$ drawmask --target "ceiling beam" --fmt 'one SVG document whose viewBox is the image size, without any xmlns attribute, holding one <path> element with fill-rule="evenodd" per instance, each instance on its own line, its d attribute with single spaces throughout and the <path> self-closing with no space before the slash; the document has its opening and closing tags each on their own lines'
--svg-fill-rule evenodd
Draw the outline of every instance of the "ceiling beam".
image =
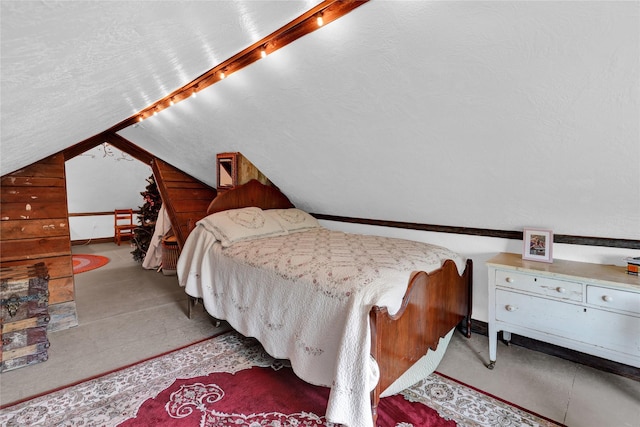
<svg viewBox="0 0 640 427">
<path fill-rule="evenodd" d="M 152 161 L 156 157 L 140 147 L 129 140 L 121 136 L 114 133 L 105 132 L 105 141 L 114 147 L 128 154 L 134 158 L 150 166 Z"/>
<path fill-rule="evenodd" d="M 110 128 L 107 132 L 113 134 L 134 124 L 176 103 L 188 98 L 194 93 L 214 84 L 231 74 L 261 59 L 263 49 L 267 55 L 320 28 L 316 18 L 322 17 L 323 26 L 341 17 L 370 0 L 328 0 L 322 2 L 282 27 L 206 72 L 200 76 Z M 226 75 L 222 77 L 221 72 Z"/>
<path fill-rule="evenodd" d="M 104 134 L 98 134 L 82 141 L 61 151 L 64 157 L 65 161 L 67 161 L 77 156 L 82 154 L 91 149 L 105 142 Z"/>
<path fill-rule="evenodd" d="M 117 134 L 108 132 L 103 132 L 103 133 L 93 136 L 62 151 L 65 161 L 67 161 L 90 150 L 95 147 L 104 143 L 107 143 L 134 158 L 150 166 L 151 161 L 155 158 L 152 154 L 143 149 L 132 142 Z"/>
</svg>

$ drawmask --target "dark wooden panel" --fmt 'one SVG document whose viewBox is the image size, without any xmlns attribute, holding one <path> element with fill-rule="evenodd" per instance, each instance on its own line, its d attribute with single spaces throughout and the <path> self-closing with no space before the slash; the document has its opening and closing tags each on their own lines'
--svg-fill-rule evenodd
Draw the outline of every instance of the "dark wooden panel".
<svg viewBox="0 0 640 427">
<path fill-rule="evenodd" d="M 191 180 L 185 178 L 185 173 L 177 169 L 168 167 L 169 165 L 165 163 L 165 165 L 161 171 L 162 173 L 163 181 L 168 183 L 171 182 L 191 182 Z"/>
<path fill-rule="evenodd" d="M 0 233 L 3 237 L 3 240 L 17 240 L 27 238 L 42 237 L 69 236 L 69 227 L 67 218 L 56 218 L 54 219 L 30 220 L 8 220 L 0 221 Z"/>
<path fill-rule="evenodd" d="M 105 142 L 103 134 L 99 134 L 89 138 L 74 145 L 68 148 L 61 152 L 65 160 L 69 160 Z"/>
<path fill-rule="evenodd" d="M 10 203 L 23 202 L 26 200 L 30 200 L 34 202 L 62 203 L 66 203 L 66 193 L 64 187 L 36 187 L 3 186 L 0 190 L 0 203 Z"/>
<path fill-rule="evenodd" d="M 181 190 L 190 189 L 197 189 L 202 188 L 202 183 L 198 182 L 171 181 L 165 181 L 165 186 L 169 189 L 173 189 L 177 191 Z"/>
<path fill-rule="evenodd" d="M 48 272 L 48 274 L 51 279 L 67 277 L 71 277 L 73 274 L 73 268 L 71 256 L 67 255 L 63 255 L 63 256 L 40 258 L 33 260 L 3 261 L 0 265 L 3 268 L 9 267 L 26 266 L 31 265 L 35 262 L 44 262 Z M 112 242 L 112 239 L 108 240 Z"/>
<path fill-rule="evenodd" d="M 175 211 L 177 214 L 184 213 L 194 213 L 202 212 L 203 216 L 206 215 L 206 211 L 212 199 L 189 200 L 185 200 L 175 199 L 171 199 L 176 201 L 172 203 L 176 204 L 175 205 Z"/>
<path fill-rule="evenodd" d="M 148 165 L 154 157 L 150 153 L 117 134 L 109 132 L 105 132 L 89 138 L 64 150 L 63 153 L 65 160 L 69 160 L 97 146 L 106 142 L 118 149 L 128 154 L 134 158 Z"/>
<path fill-rule="evenodd" d="M 22 170 L 32 166 L 38 165 L 53 164 L 57 165 L 64 164 L 64 156 L 60 153 L 56 153 L 31 164 Z"/>
<path fill-rule="evenodd" d="M 63 187 L 66 185 L 64 177 L 36 177 L 14 176 L 3 176 L 0 181 L 0 185 L 5 186 L 18 186 L 41 187 Z"/>
<path fill-rule="evenodd" d="M 114 132 L 106 132 L 103 134 L 106 141 L 115 147 L 128 154 L 147 165 L 149 166 L 153 159 L 153 155 L 130 141 L 119 135 Z"/>
<path fill-rule="evenodd" d="M 22 203 L 2 203 L 0 206 L 0 216 L 3 221 L 12 220 L 27 220 L 40 219 L 63 218 L 67 218 L 67 208 L 66 203 L 46 203 L 26 201 Z"/>
<path fill-rule="evenodd" d="M 37 163 L 16 171 L 8 175 L 19 177 L 43 177 L 60 176 L 64 176 L 64 163 L 61 164 L 53 162 L 48 163 Z"/>
<path fill-rule="evenodd" d="M 70 256 L 71 248 L 69 237 L 50 237 L 48 238 L 42 238 L 0 241 L 0 261 L 32 260 L 46 257 L 61 256 L 66 255 Z"/>
<path fill-rule="evenodd" d="M 176 236 L 179 248 L 181 249 L 195 222 L 204 217 L 209 203 L 217 194 L 216 190 L 159 159 L 153 159 L 152 168 L 155 180 L 166 210 L 170 219 L 174 233 Z M 191 193 L 195 197 L 186 197 Z"/>
<path fill-rule="evenodd" d="M 64 278 L 50 279 L 49 282 L 49 304 L 56 304 L 65 302 L 69 302 L 74 300 L 74 281 L 72 277 L 68 277 Z"/>
<path fill-rule="evenodd" d="M 60 152 L 37 161 L 29 165 L 19 169 L 11 172 L 5 175 L 33 176 L 34 172 L 31 170 L 42 170 L 41 167 L 48 165 L 52 165 L 59 166 L 54 170 L 60 171 L 59 165 L 64 166 L 64 155 Z"/>
<path fill-rule="evenodd" d="M 50 329 L 60 330 L 77 325 L 74 297 L 74 280 L 72 268 L 71 247 L 66 199 L 65 160 L 63 153 L 59 153 L 7 175 L 1 176 L 0 231 L 0 264 L 2 268 L 26 266 L 36 261 L 43 261 L 49 271 L 49 293 L 53 301 L 64 302 L 56 306 L 63 305 L 68 308 L 64 318 L 60 317 L 63 323 L 57 324 L 53 321 L 48 325 Z"/>
<path fill-rule="evenodd" d="M 169 188 L 172 192 L 172 200 L 189 201 L 204 201 L 210 204 L 211 200 L 211 189 L 193 188 L 179 188 L 173 189 Z"/>
</svg>

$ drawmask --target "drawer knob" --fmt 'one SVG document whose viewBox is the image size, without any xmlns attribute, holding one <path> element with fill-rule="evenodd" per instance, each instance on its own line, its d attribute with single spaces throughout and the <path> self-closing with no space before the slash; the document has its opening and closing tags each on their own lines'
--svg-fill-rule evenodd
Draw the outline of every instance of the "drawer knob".
<svg viewBox="0 0 640 427">
<path fill-rule="evenodd" d="M 606 302 L 610 302 L 614 300 L 613 299 L 612 297 L 608 295 L 604 295 L 603 297 L 602 295 L 602 299 Z"/>
<path fill-rule="evenodd" d="M 505 281 L 508 283 L 513 283 L 514 281 L 514 279 L 510 277 L 506 277 Z"/>
<path fill-rule="evenodd" d="M 507 311 L 512 312 L 518 309 L 517 308 L 517 307 L 511 305 L 507 305 L 505 308 Z"/>
<path fill-rule="evenodd" d="M 556 290 L 559 293 L 563 293 L 563 295 L 566 291 L 566 289 L 562 287 L 557 287 Z"/>
</svg>

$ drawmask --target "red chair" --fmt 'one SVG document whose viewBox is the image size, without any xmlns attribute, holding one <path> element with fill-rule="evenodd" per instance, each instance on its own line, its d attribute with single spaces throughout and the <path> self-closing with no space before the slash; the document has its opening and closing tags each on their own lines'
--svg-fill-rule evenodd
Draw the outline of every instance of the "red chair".
<svg viewBox="0 0 640 427">
<path fill-rule="evenodd" d="M 116 209 L 114 212 L 114 229 L 115 243 L 119 246 L 123 238 L 127 238 L 132 239 L 134 234 L 134 230 L 136 226 L 133 222 L 133 209 Z"/>
</svg>

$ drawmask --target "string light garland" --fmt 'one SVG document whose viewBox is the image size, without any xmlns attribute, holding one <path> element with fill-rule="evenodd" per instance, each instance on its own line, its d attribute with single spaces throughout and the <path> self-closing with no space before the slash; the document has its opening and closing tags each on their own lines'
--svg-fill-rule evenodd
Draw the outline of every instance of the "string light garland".
<svg viewBox="0 0 640 427">
<path fill-rule="evenodd" d="M 106 131 L 115 133 L 135 123 L 140 122 L 151 116 L 155 116 L 160 111 L 190 97 L 197 97 L 196 92 L 226 78 L 231 73 L 239 70 L 261 58 L 265 58 L 268 54 L 285 46 L 295 40 L 337 19 L 370 0 L 327 0 L 322 2 L 268 36 L 250 46 L 179 89 L 150 105 L 131 117 L 119 123 Z M 267 52 L 266 46 L 269 46 L 269 52 Z"/>
</svg>

